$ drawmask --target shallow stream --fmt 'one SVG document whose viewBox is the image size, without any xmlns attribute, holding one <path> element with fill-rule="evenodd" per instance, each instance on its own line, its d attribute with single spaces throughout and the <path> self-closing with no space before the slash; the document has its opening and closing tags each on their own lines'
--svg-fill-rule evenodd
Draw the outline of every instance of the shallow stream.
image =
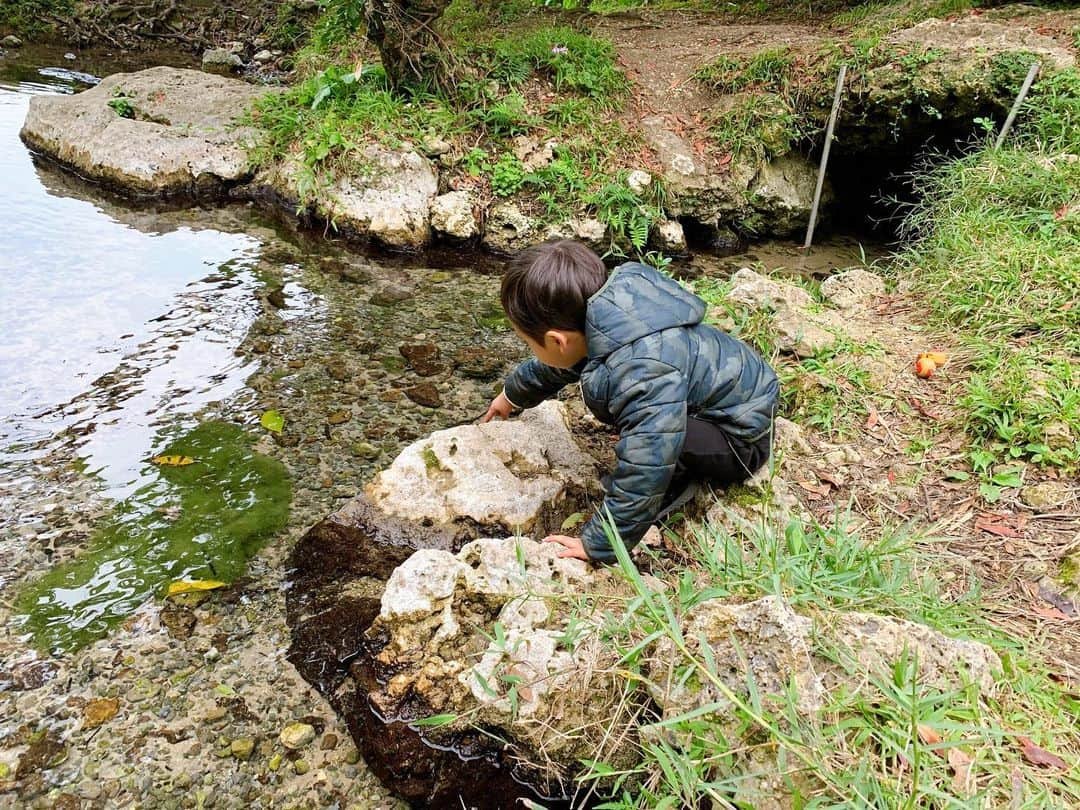
<svg viewBox="0 0 1080 810">
<path fill-rule="evenodd" d="M 9 55 L 0 61 L 0 177 L 4 177 L 0 229 L 0 500 L 0 586 L 7 597 L 0 618 L 15 637 L 29 631 L 36 647 L 53 652 L 72 650 L 104 634 L 176 579 L 235 579 L 262 544 L 305 528 L 356 492 L 376 467 L 389 461 L 406 441 L 481 413 L 505 370 L 522 352 L 497 308 L 497 279 L 469 252 L 439 259 L 438 268 L 395 257 L 366 258 L 319 234 L 301 234 L 246 206 L 170 210 L 124 202 L 30 155 L 17 136 L 33 94 L 78 92 L 120 65 L 42 52 Z M 686 266 L 693 272 L 721 274 L 748 263 L 826 271 L 861 259 L 856 241 L 833 240 L 806 260 L 790 245 L 757 245 L 753 253 L 720 260 L 698 257 Z M 160 454 L 189 456 L 194 462 L 182 468 L 151 463 Z"/>
</svg>

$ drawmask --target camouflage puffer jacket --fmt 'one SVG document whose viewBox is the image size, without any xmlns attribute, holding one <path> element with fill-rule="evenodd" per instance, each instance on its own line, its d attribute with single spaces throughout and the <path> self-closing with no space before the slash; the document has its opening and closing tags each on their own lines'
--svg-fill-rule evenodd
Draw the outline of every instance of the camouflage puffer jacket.
<svg viewBox="0 0 1080 810">
<path fill-rule="evenodd" d="M 601 421 L 617 426 L 621 436 L 616 449 L 617 461 L 603 506 L 583 528 L 581 540 L 593 560 L 609 562 L 615 558 L 605 535 L 601 516 L 609 512 L 624 543 L 633 548 L 655 520 L 683 448 L 688 414 L 715 423 L 733 437 L 751 443 L 770 433 L 778 394 L 778 380 L 772 369 L 748 345 L 703 322 L 704 302 L 649 266 L 631 261 L 615 268 L 605 285 L 588 302 L 586 320 L 587 358 L 572 369 L 555 369 L 533 358 L 521 364 L 505 381 L 505 394 L 516 407 L 529 408 L 556 394 L 563 386 L 580 380 L 584 402 Z"/>
</svg>

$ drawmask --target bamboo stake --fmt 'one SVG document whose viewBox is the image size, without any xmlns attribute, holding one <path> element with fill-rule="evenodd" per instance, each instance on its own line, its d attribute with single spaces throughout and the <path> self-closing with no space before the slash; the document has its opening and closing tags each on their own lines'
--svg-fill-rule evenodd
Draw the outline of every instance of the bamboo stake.
<svg viewBox="0 0 1080 810">
<path fill-rule="evenodd" d="M 803 249 L 810 249 L 816 224 L 830 150 L 841 101 L 847 64 L 841 65 L 836 87 L 832 109 L 828 122 L 823 152 L 818 174 L 817 183 Z"/>
<path fill-rule="evenodd" d="M 1040 68 L 1041 64 L 1039 61 L 1034 61 L 1031 65 L 1017 97 L 998 136 L 994 149 L 1000 149 L 1003 144 L 1028 93 Z"/>
</svg>

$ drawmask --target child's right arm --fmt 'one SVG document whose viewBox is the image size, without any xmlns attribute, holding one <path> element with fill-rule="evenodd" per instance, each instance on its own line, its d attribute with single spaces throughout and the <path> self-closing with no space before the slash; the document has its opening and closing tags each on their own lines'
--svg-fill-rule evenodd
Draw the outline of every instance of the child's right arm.
<svg viewBox="0 0 1080 810">
<path fill-rule="evenodd" d="M 520 364 L 505 380 L 503 394 L 514 407 L 526 409 L 537 405 L 558 393 L 562 388 L 579 380 L 583 363 L 578 367 L 566 369 L 557 368 L 544 364 L 534 357 Z"/>
</svg>

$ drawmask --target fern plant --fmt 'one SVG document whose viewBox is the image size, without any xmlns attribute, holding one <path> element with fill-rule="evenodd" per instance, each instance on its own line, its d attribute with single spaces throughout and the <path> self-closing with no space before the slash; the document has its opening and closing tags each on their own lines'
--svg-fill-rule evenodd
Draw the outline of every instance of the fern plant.
<svg viewBox="0 0 1080 810">
<path fill-rule="evenodd" d="M 646 201 L 628 186 L 625 171 L 587 196 L 587 202 L 594 207 L 597 218 L 607 226 L 612 238 L 611 249 L 613 253 L 624 255 L 621 245 L 628 242 L 640 257 L 645 249 L 651 227 L 663 214 L 658 200 L 662 194 L 657 186 L 648 191 L 656 200 Z"/>
</svg>

